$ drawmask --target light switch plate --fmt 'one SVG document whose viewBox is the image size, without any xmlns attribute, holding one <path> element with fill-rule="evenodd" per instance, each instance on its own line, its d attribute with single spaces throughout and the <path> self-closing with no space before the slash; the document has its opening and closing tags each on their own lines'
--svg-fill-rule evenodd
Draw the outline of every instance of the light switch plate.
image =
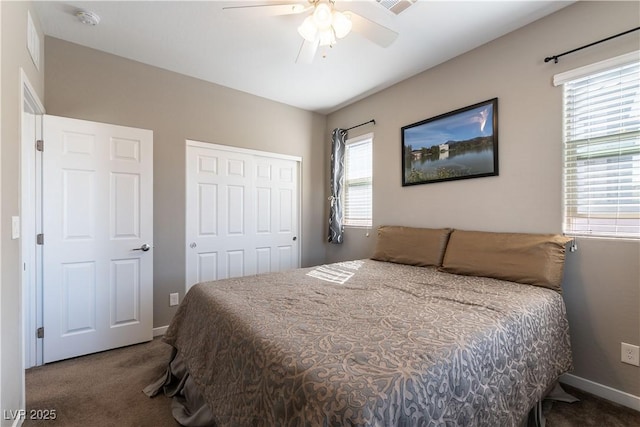
<svg viewBox="0 0 640 427">
<path fill-rule="evenodd" d="M 170 296 L 169 306 L 174 306 L 179 305 L 179 294 L 177 293 L 171 293 Z"/>
<path fill-rule="evenodd" d="M 18 216 L 12 216 L 12 222 L 11 226 L 12 234 L 12 239 L 16 239 L 20 238 L 20 217 Z"/>
</svg>

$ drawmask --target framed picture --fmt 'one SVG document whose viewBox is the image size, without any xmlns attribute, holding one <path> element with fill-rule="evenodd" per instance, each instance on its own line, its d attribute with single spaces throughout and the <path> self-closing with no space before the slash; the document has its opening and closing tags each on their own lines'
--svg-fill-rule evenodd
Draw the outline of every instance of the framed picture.
<svg viewBox="0 0 640 427">
<path fill-rule="evenodd" d="M 498 98 L 489 100 L 428 119 L 401 128 L 402 140 L 402 185 L 405 186 L 498 175 Z"/>
</svg>

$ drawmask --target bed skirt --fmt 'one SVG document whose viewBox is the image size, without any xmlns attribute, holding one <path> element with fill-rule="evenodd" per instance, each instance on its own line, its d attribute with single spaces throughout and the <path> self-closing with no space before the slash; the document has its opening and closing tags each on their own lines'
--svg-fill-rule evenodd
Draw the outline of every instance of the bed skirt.
<svg viewBox="0 0 640 427">
<path fill-rule="evenodd" d="M 173 348 L 170 361 L 165 374 L 153 383 L 144 388 L 143 392 L 149 397 L 153 397 L 161 393 L 168 397 L 172 397 L 172 414 L 174 418 L 180 425 L 188 427 L 194 427 L 217 426 L 212 413 L 190 376 L 182 359 L 175 348 Z"/>
</svg>

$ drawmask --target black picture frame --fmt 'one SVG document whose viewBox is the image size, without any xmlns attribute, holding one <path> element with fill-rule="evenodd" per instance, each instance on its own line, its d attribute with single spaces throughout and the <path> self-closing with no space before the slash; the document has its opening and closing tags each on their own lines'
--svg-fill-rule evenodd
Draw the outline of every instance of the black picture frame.
<svg viewBox="0 0 640 427">
<path fill-rule="evenodd" d="M 401 128 L 402 147 L 402 186 L 407 186 L 499 175 L 498 162 L 498 97 L 462 108 L 405 126 Z"/>
</svg>

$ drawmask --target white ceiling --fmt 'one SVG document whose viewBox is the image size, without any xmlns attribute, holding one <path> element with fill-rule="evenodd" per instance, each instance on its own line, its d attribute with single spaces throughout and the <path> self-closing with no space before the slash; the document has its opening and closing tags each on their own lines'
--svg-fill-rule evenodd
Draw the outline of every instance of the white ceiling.
<svg viewBox="0 0 640 427">
<path fill-rule="evenodd" d="M 36 3 L 43 30 L 47 35 L 204 80 L 311 111 L 329 113 L 494 39 L 567 6 L 573 1 L 443 1 L 421 0 L 399 15 L 392 14 L 373 0 L 336 0 L 336 9 L 352 11 L 397 31 L 400 35 L 390 47 L 383 48 L 353 32 L 326 51 L 326 58 L 319 53 L 312 64 L 296 64 L 295 60 L 302 41 L 296 29 L 306 15 L 267 16 L 264 9 L 254 8 L 242 12 L 223 10 L 223 6 L 234 5 L 265 4 L 275 0 L 237 1 L 49 1 Z M 73 15 L 78 8 L 98 13 L 102 21 L 96 26 L 84 25 Z"/>
</svg>

